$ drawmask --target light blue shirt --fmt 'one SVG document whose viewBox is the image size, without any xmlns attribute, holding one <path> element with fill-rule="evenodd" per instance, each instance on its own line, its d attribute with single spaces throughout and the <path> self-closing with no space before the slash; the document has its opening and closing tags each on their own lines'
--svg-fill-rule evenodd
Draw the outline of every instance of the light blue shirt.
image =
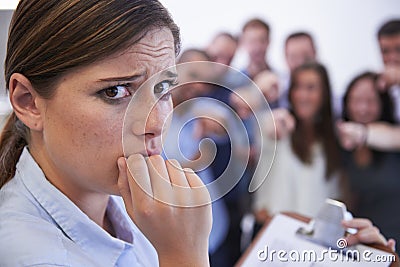
<svg viewBox="0 0 400 267">
<path fill-rule="evenodd" d="M 109 201 L 107 212 L 116 233 L 117 238 L 113 237 L 94 222 L 63 194 L 46 179 L 42 171 L 31 156 L 26 147 L 18 162 L 15 177 L 0 190 L 0 267 L 30 266 L 41 266 L 106 267 L 117 266 L 121 267 L 128 266 L 158 266 L 158 259 L 156 250 L 127 215 L 120 197 L 112 196 Z"/>
</svg>

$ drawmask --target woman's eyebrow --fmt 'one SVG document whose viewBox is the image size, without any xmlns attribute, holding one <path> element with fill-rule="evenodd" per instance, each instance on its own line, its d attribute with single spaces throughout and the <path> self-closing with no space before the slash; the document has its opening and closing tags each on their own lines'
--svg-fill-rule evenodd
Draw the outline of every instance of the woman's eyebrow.
<svg viewBox="0 0 400 267">
<path fill-rule="evenodd" d="M 171 71 L 165 71 L 167 72 L 163 73 L 166 77 L 171 78 L 177 78 L 178 76 L 179 75 L 175 72 Z"/>
<path fill-rule="evenodd" d="M 140 73 L 142 74 L 138 74 L 126 76 L 112 77 L 106 78 L 102 78 L 97 81 L 101 82 L 112 82 L 121 81 L 125 81 L 127 82 L 136 80 L 145 76 L 146 74 L 144 73 Z M 178 76 L 177 72 L 167 71 L 163 73 L 162 74 L 169 78 L 177 78 Z"/>
<path fill-rule="evenodd" d="M 126 76 L 112 77 L 99 79 L 99 82 L 111 82 L 120 81 L 124 81 L 129 82 L 127 81 L 132 81 L 136 80 L 145 76 L 145 73 L 140 73 L 142 74 L 138 74 Z"/>
</svg>

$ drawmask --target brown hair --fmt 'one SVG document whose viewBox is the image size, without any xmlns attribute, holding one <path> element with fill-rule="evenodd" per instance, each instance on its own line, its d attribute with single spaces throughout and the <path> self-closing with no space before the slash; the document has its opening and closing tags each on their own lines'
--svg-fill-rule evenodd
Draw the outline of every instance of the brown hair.
<svg viewBox="0 0 400 267">
<path fill-rule="evenodd" d="M 287 36 L 287 37 L 285 41 L 285 48 L 288 45 L 289 41 L 290 41 L 297 38 L 305 38 L 309 39 L 313 50 L 316 51 L 315 43 L 313 38 L 311 34 L 307 32 L 295 32 Z"/>
<path fill-rule="evenodd" d="M 243 33 L 249 28 L 258 27 L 262 28 L 266 30 L 268 37 L 270 32 L 270 27 L 266 22 L 261 19 L 257 18 L 253 18 L 245 23 L 242 29 L 242 33 Z"/>
<path fill-rule="evenodd" d="M 237 44 L 238 42 L 238 38 L 230 33 L 228 32 L 220 32 L 214 36 L 213 40 L 214 40 L 220 37 L 225 37 L 229 39 Z"/>
<path fill-rule="evenodd" d="M 367 79 L 371 80 L 376 85 L 379 75 L 373 72 L 368 71 L 360 74 L 353 78 L 347 87 L 345 93 L 343 97 L 342 108 L 342 117 L 344 121 L 350 121 L 349 114 L 348 106 L 349 96 L 355 85 L 357 83 L 361 80 Z M 388 91 L 381 91 L 376 88 L 381 106 L 381 115 L 378 121 L 382 121 L 387 122 L 393 124 L 395 123 L 394 111 L 394 107 L 392 99 Z"/>
<path fill-rule="evenodd" d="M 381 37 L 394 36 L 400 34 L 400 19 L 394 19 L 389 21 L 388 21 L 382 25 L 379 29 L 377 35 L 379 40 Z"/>
<path fill-rule="evenodd" d="M 371 71 L 367 71 L 358 75 L 352 79 L 347 87 L 344 95 L 342 101 L 342 119 L 345 121 L 351 121 L 349 114 L 349 108 L 350 94 L 353 89 L 358 82 L 365 79 L 372 81 L 375 87 L 380 74 Z M 376 120 L 386 122 L 392 124 L 396 123 L 394 114 L 395 115 L 393 102 L 392 98 L 389 93 L 388 90 L 382 91 L 376 88 L 377 96 L 381 104 L 380 117 Z M 375 164 L 380 165 L 382 163 L 382 159 L 385 152 L 379 151 L 371 148 L 372 154 L 372 159 L 369 165 Z"/>
<path fill-rule="evenodd" d="M 332 101 L 331 90 L 328 74 L 326 69 L 322 64 L 314 62 L 309 62 L 297 67 L 293 72 L 291 76 L 291 81 L 289 89 L 289 101 L 292 106 L 293 101 L 292 97 L 294 88 L 297 86 L 296 82 L 296 77 L 302 72 L 308 70 L 312 70 L 316 72 L 320 78 L 323 92 L 322 98 L 324 99 L 320 110 L 317 114 L 314 125 L 314 132 L 318 140 L 321 141 L 326 157 L 326 176 L 327 180 L 339 167 L 339 149 L 334 129 L 333 115 L 331 101 Z M 296 120 L 296 127 L 292 135 L 291 140 L 292 148 L 294 152 L 303 163 L 310 164 L 312 163 L 311 144 L 304 142 L 303 126 L 301 122 L 297 117 L 295 113 L 293 113 Z"/>
<path fill-rule="evenodd" d="M 170 29 L 174 38 L 176 54 L 179 54 L 180 44 L 179 30 L 167 10 L 157 0 L 84 0 L 21 0 L 14 14 L 10 25 L 5 64 L 5 79 L 8 90 L 10 78 L 13 73 L 20 73 L 27 77 L 40 96 L 46 98 L 51 98 L 56 85 L 64 74 L 78 67 L 84 66 L 105 58 L 112 54 L 123 50 L 139 41 L 149 29 L 166 27 Z M 24 147 L 29 143 L 29 129 L 12 113 L 7 122 L 0 137 L 0 188 L 15 175 L 16 164 Z"/>
<path fill-rule="evenodd" d="M 202 56 L 204 59 L 204 61 L 211 61 L 211 60 L 210 56 L 206 53 L 206 51 L 201 49 L 195 48 L 190 48 L 182 51 L 177 61 L 177 63 L 183 63 L 191 61 L 193 54 L 196 54 Z"/>
</svg>

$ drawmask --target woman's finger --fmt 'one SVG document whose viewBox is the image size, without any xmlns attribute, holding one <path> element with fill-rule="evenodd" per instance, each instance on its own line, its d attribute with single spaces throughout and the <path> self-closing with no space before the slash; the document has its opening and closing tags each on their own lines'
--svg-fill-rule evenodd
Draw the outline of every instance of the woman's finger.
<svg viewBox="0 0 400 267">
<path fill-rule="evenodd" d="M 173 205 L 181 207 L 186 207 L 191 204 L 190 196 L 191 194 L 191 188 L 183 170 L 181 166 L 177 160 L 167 160 L 166 163 L 167 170 L 169 175 L 172 186 L 172 190 L 175 195 L 174 199 L 175 201 Z"/>
<path fill-rule="evenodd" d="M 385 237 L 382 235 L 377 227 L 373 226 L 373 227 L 366 228 L 361 230 L 357 233 L 359 237 L 360 242 L 365 243 L 377 243 L 382 244 L 386 246 L 387 245 L 387 241 Z"/>
<path fill-rule="evenodd" d="M 370 227 L 374 226 L 373 225 L 371 221 L 367 219 L 361 218 L 354 218 L 356 219 L 346 220 L 342 221 L 342 225 L 347 228 L 351 228 L 360 229 Z"/>
<path fill-rule="evenodd" d="M 130 214 L 133 209 L 132 202 L 132 197 L 131 192 L 128 181 L 128 172 L 125 158 L 121 157 L 122 158 L 119 158 L 117 162 L 119 171 L 118 181 L 117 183 L 121 196 L 122 197 L 125 204 L 125 206 L 128 212 L 132 217 L 133 215 L 134 214 Z"/>
<path fill-rule="evenodd" d="M 168 160 L 166 161 L 166 165 L 170 180 L 173 187 L 181 187 L 190 188 L 190 186 L 187 180 L 184 172 L 182 167 L 181 166 L 178 161 L 173 159 L 174 160 Z"/>
<path fill-rule="evenodd" d="M 201 180 L 195 173 L 192 169 L 186 168 L 185 167 L 184 172 L 186 177 L 189 185 L 190 185 L 191 188 L 201 187 L 205 187 L 204 183 Z"/>
<path fill-rule="evenodd" d="M 150 199 L 153 199 L 153 195 L 152 186 L 146 162 L 144 158 L 141 154 L 136 154 L 129 156 L 126 162 L 128 167 L 128 180 L 130 191 L 134 200 L 140 203 L 146 202 Z"/>
<path fill-rule="evenodd" d="M 396 250 L 396 241 L 393 239 L 389 239 L 387 244 L 387 248 L 388 246 L 394 253 Z"/>
<path fill-rule="evenodd" d="M 174 204 L 174 197 L 172 193 L 172 185 L 168 173 L 164 159 L 158 155 L 148 157 L 147 162 L 148 174 L 149 174 L 153 192 L 153 195 L 155 199 L 166 204 Z"/>
<path fill-rule="evenodd" d="M 381 233 L 380 235 L 379 229 L 375 227 L 367 227 L 369 228 L 364 228 L 358 231 L 356 234 L 347 236 L 346 239 L 348 243 L 348 246 L 354 245 L 360 243 L 370 244 L 374 243 L 379 244 L 386 246 L 387 246 L 387 242 L 385 238 Z"/>
<path fill-rule="evenodd" d="M 201 180 L 195 173 L 193 170 L 186 168 L 184 169 L 185 175 L 190 186 L 192 191 L 192 205 L 195 206 L 200 206 L 207 205 L 211 203 L 211 200 L 209 192 L 207 188 Z"/>
<path fill-rule="evenodd" d="M 354 245 L 358 243 L 364 243 L 368 244 L 375 243 L 381 244 L 387 246 L 387 241 L 383 235 L 380 232 L 378 228 L 374 226 L 370 220 L 361 218 L 356 218 L 351 220 L 342 221 L 342 225 L 347 228 L 354 228 L 358 230 L 357 234 L 348 235 L 346 238 L 349 246 Z"/>
</svg>

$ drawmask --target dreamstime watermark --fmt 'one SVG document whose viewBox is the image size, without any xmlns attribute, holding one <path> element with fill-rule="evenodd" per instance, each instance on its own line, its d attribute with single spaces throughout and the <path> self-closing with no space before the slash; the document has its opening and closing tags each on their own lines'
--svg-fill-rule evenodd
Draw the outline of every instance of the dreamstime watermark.
<svg viewBox="0 0 400 267">
<path fill-rule="evenodd" d="M 257 251 L 257 257 L 259 261 L 266 262 L 308 262 L 312 263 L 321 262 L 364 262 L 368 263 L 389 262 L 395 262 L 395 255 L 391 254 L 375 254 L 372 250 L 368 249 L 362 251 L 355 249 L 347 249 L 347 242 L 344 238 L 337 241 L 337 249 L 331 247 L 317 251 L 312 249 L 306 250 L 302 250 L 294 249 L 290 250 L 280 249 L 270 249 L 267 245 L 262 249 Z"/>
</svg>

